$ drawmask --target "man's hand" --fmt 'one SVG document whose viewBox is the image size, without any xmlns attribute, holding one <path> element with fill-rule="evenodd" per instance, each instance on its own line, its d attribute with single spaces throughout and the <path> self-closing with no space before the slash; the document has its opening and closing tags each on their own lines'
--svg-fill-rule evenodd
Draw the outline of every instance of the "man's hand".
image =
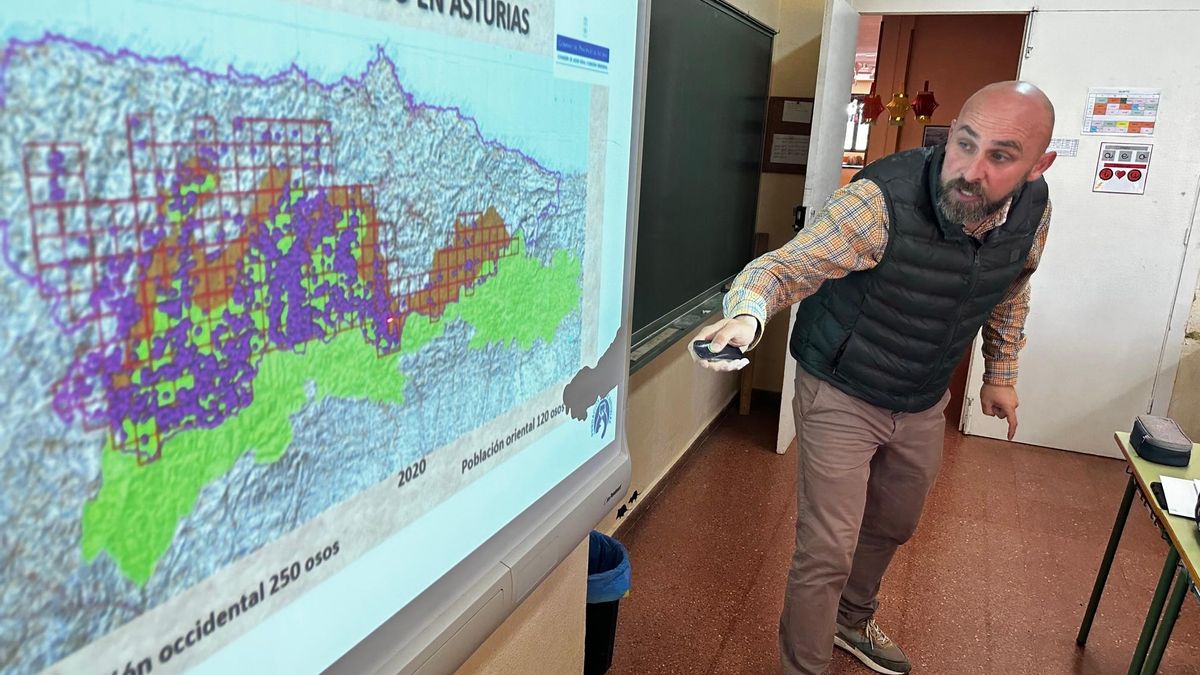
<svg viewBox="0 0 1200 675">
<path fill-rule="evenodd" d="M 758 332 L 758 320 L 748 315 L 739 315 L 738 317 L 723 320 L 704 328 L 689 342 L 688 349 L 693 358 L 701 367 L 716 371 L 726 372 L 739 370 L 749 364 L 749 360 L 744 358 L 733 361 L 708 361 L 697 358 L 690 343 L 695 340 L 711 340 L 709 349 L 716 353 L 728 345 L 744 349 L 753 342 Z"/>
<path fill-rule="evenodd" d="M 1008 432 L 1007 437 L 1010 441 L 1014 438 L 1018 425 L 1016 412 L 1019 404 L 1017 393 L 1014 386 L 984 384 L 981 389 L 980 400 L 982 408 L 984 414 L 1007 420 L 1008 424 Z"/>
</svg>

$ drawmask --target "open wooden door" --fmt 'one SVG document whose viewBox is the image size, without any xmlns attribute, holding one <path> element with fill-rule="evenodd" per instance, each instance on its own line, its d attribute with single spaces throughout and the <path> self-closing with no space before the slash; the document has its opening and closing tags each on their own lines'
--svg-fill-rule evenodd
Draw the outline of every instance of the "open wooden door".
<svg viewBox="0 0 1200 675">
<path fill-rule="evenodd" d="M 825 9 L 817 77 L 811 140 L 802 205 L 806 208 L 806 221 L 815 218 L 827 199 L 839 187 L 847 119 L 847 107 L 850 101 L 859 21 L 859 14 L 848 0 L 828 0 Z M 777 443 L 777 452 L 784 453 L 795 437 L 795 429 L 791 406 L 794 393 L 795 362 L 790 355 L 786 358 Z M 795 321 L 796 309 L 794 305 L 789 312 L 789 333 Z"/>
</svg>

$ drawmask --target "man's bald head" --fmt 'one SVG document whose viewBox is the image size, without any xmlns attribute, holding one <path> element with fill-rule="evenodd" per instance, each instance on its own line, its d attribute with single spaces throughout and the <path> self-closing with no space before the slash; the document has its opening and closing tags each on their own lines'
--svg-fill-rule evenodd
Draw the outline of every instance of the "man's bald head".
<svg viewBox="0 0 1200 675">
<path fill-rule="evenodd" d="M 1045 142 L 1040 147 L 1041 152 L 1049 145 L 1055 121 L 1055 110 L 1050 100 L 1042 90 L 1033 84 L 1022 81 L 1004 81 L 986 85 L 971 96 L 963 105 L 959 118 L 980 115 L 1002 115 L 1006 117 L 1011 113 L 1023 120 L 1030 130 L 1038 132 L 1033 138 L 1044 138 Z"/>
<path fill-rule="evenodd" d="M 942 169 L 939 207 L 950 220 L 973 225 L 1000 208 L 1027 182 L 1038 179 L 1049 168 L 1057 154 L 1046 151 L 1054 128 L 1054 108 L 1048 97 L 1038 87 L 1026 82 L 1010 81 L 990 84 L 973 94 L 964 105 L 959 116 L 952 124 Z"/>
</svg>

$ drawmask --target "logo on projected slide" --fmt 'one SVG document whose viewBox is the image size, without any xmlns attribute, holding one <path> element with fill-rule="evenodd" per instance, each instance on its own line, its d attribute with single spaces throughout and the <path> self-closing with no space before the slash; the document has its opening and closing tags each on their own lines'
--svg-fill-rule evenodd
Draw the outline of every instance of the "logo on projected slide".
<svg viewBox="0 0 1200 675">
<path fill-rule="evenodd" d="M 592 436 L 605 437 L 609 425 L 612 421 L 612 410 L 611 395 L 607 395 L 599 399 L 594 409 L 591 424 Z"/>
</svg>

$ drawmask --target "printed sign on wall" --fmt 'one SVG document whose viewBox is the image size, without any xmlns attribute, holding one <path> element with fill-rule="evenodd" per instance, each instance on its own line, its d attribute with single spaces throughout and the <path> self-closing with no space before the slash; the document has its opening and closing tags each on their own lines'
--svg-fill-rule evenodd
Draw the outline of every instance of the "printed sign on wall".
<svg viewBox="0 0 1200 675">
<path fill-rule="evenodd" d="M 1153 135 L 1162 97 L 1161 89 L 1150 89 L 1090 88 L 1082 131 L 1085 134 L 1116 135 Z"/>
<path fill-rule="evenodd" d="M 1149 144 L 1109 143 L 1102 143 L 1094 179 L 1093 192 L 1132 194 L 1144 195 L 1147 179 L 1151 154 L 1153 146 Z"/>
</svg>

